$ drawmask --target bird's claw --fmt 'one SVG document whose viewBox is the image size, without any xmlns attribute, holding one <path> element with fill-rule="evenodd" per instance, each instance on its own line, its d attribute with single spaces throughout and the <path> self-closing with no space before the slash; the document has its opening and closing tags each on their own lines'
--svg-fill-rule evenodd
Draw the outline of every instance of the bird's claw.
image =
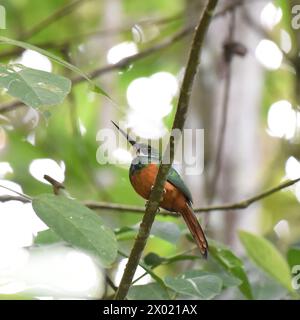
<svg viewBox="0 0 300 320">
<path fill-rule="evenodd" d="M 160 202 L 162 202 L 165 194 L 167 193 L 165 192 L 167 192 L 165 188 L 163 190 L 162 198 L 161 196 Z M 145 207 L 147 207 L 149 202 L 149 200 L 147 200 L 145 204 Z M 151 187 L 151 192 L 154 187 L 153 184 Z M 161 209 L 158 209 L 158 213 L 159 211 Z"/>
<path fill-rule="evenodd" d="M 166 190 L 164 187 L 163 192 L 163 193 L 161 197 L 160 202 L 162 202 L 164 198 L 165 193 L 166 195 Z"/>
<path fill-rule="evenodd" d="M 163 194 L 165 194 L 166 193 L 166 189 L 164 188 L 163 190 Z M 153 184 L 151 187 L 151 192 L 153 190 L 154 186 Z"/>
</svg>

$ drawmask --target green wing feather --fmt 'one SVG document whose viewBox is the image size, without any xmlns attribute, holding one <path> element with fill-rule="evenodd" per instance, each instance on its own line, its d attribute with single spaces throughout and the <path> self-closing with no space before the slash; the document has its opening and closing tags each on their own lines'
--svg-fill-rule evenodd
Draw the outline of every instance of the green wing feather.
<svg viewBox="0 0 300 320">
<path fill-rule="evenodd" d="M 187 186 L 186 186 L 184 182 L 177 171 L 172 167 L 171 168 L 167 177 L 167 181 L 169 182 L 180 190 L 186 197 L 191 203 L 193 202 L 191 193 Z"/>
<path fill-rule="evenodd" d="M 190 191 L 182 179 L 177 171 L 172 167 L 171 167 L 168 174 L 167 179 L 168 183 L 169 182 L 180 190 L 185 196 L 190 203 L 193 203 L 192 196 Z M 139 156 L 133 160 L 135 164 L 131 164 L 130 169 L 130 177 L 137 170 L 139 170 L 146 166 L 149 161 L 148 157 L 146 156 Z M 159 164 L 159 158 L 154 157 L 150 158 L 153 160 L 152 163 L 156 163 Z"/>
</svg>

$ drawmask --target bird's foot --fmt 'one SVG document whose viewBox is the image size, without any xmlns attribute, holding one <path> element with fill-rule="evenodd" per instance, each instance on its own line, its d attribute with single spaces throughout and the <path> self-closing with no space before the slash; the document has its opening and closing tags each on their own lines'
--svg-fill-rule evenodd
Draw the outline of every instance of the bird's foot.
<svg viewBox="0 0 300 320">
<path fill-rule="evenodd" d="M 161 197 L 160 202 L 162 202 L 165 194 L 166 194 L 166 190 L 164 187 L 163 192 L 163 193 Z M 145 204 L 145 207 L 147 207 L 149 200 L 147 200 Z M 154 187 L 153 184 L 151 187 L 151 192 Z M 158 211 L 159 213 L 159 208 Z"/>
<path fill-rule="evenodd" d="M 162 202 L 166 193 L 166 189 L 164 187 L 163 191 L 160 201 L 161 202 Z"/>
<path fill-rule="evenodd" d="M 160 204 L 162 202 L 166 193 L 166 189 L 164 187 L 163 192 L 160 199 Z M 152 187 L 153 189 L 153 186 Z"/>
</svg>

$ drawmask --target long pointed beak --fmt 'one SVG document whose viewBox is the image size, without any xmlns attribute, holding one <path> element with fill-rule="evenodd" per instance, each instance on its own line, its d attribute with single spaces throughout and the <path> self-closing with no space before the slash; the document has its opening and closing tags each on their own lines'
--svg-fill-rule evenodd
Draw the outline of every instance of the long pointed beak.
<svg viewBox="0 0 300 320">
<path fill-rule="evenodd" d="M 114 125 L 124 136 L 131 145 L 134 146 L 136 145 L 136 141 L 132 138 L 119 127 L 115 122 L 111 120 L 111 121 Z"/>
</svg>

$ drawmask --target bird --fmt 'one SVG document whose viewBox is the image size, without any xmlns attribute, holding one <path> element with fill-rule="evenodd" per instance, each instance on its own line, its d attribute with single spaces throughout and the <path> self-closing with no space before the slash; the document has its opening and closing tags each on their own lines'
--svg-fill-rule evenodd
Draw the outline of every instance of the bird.
<svg viewBox="0 0 300 320">
<path fill-rule="evenodd" d="M 192 208 L 193 199 L 190 191 L 179 174 L 172 165 L 169 171 L 164 187 L 162 198 L 160 203 L 160 207 L 168 211 L 178 213 L 182 216 L 192 235 L 203 257 L 207 260 L 208 250 L 208 243 L 201 226 Z M 142 197 L 147 200 L 149 200 L 150 194 L 155 182 L 159 167 L 160 159 L 160 153 L 149 145 L 143 143 L 139 143 L 122 130 L 114 121 L 111 121 L 116 128 L 122 133 L 134 149 L 136 153 L 136 157 L 132 160 L 129 171 L 129 179 L 135 191 Z"/>
</svg>

